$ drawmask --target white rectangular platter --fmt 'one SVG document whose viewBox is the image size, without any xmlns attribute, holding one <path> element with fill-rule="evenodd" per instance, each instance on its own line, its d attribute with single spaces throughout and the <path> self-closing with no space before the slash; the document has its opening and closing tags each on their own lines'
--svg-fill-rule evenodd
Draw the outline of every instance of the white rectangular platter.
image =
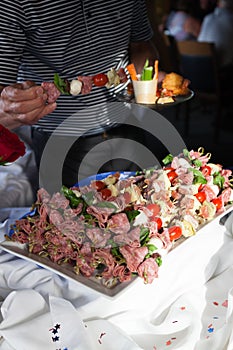
<svg viewBox="0 0 233 350">
<path fill-rule="evenodd" d="M 102 280 L 95 277 L 88 278 L 81 275 L 77 275 L 74 271 L 72 266 L 68 264 L 64 264 L 60 265 L 51 261 L 49 258 L 41 257 L 35 254 L 29 253 L 28 249 L 26 244 L 20 244 L 16 242 L 8 241 L 7 240 L 0 243 L 0 248 L 5 251 L 18 257 L 26 260 L 36 264 L 43 268 L 47 269 L 67 279 L 69 279 L 107 297 L 113 298 L 118 296 L 125 292 L 129 287 L 133 287 L 134 283 L 140 278 L 137 277 L 133 278 L 130 282 L 118 283 L 110 287 L 103 284 Z M 173 254 L 175 253 L 174 249 L 184 242 L 188 240 L 193 240 L 197 236 L 203 235 L 207 225 L 211 225 L 213 229 L 218 229 L 219 225 L 223 225 L 226 218 L 230 215 L 233 210 L 233 205 L 230 205 L 225 208 L 225 211 L 215 216 L 215 218 L 208 223 L 201 227 L 196 234 L 196 235 L 189 238 L 182 238 L 177 241 L 174 245 L 172 250 Z M 156 280 L 152 283 L 158 283 L 158 280 Z M 166 264 L 166 261 L 163 262 Z"/>
</svg>

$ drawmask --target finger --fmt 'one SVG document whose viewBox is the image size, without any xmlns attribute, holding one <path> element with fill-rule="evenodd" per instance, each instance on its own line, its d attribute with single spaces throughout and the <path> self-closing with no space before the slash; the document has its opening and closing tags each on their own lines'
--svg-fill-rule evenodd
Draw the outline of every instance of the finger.
<svg viewBox="0 0 233 350">
<path fill-rule="evenodd" d="M 15 84 L 12 86 L 8 86 L 4 88 L 1 94 L 1 98 L 6 100 L 13 101 L 19 101 L 17 102 L 23 101 L 32 100 L 38 97 L 39 96 L 43 96 L 44 92 L 43 88 L 40 86 L 32 86 L 28 88 L 25 88 L 25 85 L 21 84 Z"/>
<path fill-rule="evenodd" d="M 35 124 L 38 120 L 47 115 L 53 112 L 57 106 L 56 101 L 55 103 L 49 104 L 45 106 L 39 108 L 35 110 L 25 114 L 21 114 L 17 115 L 17 120 L 21 122 L 23 124 L 31 125 Z"/>
<path fill-rule="evenodd" d="M 26 81 L 22 83 L 22 85 L 23 89 L 27 89 L 33 86 L 36 86 L 35 82 L 31 81 Z"/>
<path fill-rule="evenodd" d="M 40 97 L 38 97 L 31 100 L 26 100 L 19 102 L 6 101 L 4 105 L 4 110 L 6 113 L 13 114 L 25 114 L 33 111 L 40 108 L 44 108 L 46 104 L 47 98 L 47 94 L 44 94 Z"/>
</svg>

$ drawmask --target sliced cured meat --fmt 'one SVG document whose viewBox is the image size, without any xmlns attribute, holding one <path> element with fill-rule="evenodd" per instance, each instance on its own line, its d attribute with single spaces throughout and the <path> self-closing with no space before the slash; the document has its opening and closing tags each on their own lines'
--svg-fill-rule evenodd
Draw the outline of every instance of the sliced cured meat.
<svg viewBox="0 0 233 350">
<path fill-rule="evenodd" d="M 120 79 L 121 84 L 122 83 L 126 83 L 128 80 L 127 76 L 125 72 L 124 68 L 121 67 L 117 72 L 118 75 Z"/>
<path fill-rule="evenodd" d="M 106 233 L 104 230 L 97 227 L 93 227 L 95 228 L 87 228 L 86 233 L 86 234 L 91 241 L 93 243 L 94 247 L 98 248 L 105 247 L 108 239 L 111 237 L 110 233 Z"/>
<path fill-rule="evenodd" d="M 103 277 L 107 278 L 111 278 L 113 273 L 114 267 L 115 269 L 116 263 L 114 258 L 111 254 L 110 250 L 108 249 L 98 249 L 93 253 L 93 257 L 97 262 L 102 264 L 105 265 L 105 268 L 103 273 L 102 274 Z"/>
<path fill-rule="evenodd" d="M 124 244 L 128 245 L 132 247 L 140 247 L 140 228 L 137 226 L 129 232 L 116 235 L 117 236 L 113 237 L 114 242 L 120 245 Z"/>
<path fill-rule="evenodd" d="M 140 265 L 137 270 L 139 276 L 143 278 L 145 282 L 149 284 L 153 282 L 154 278 L 157 278 L 158 276 L 158 271 L 159 267 L 154 258 L 149 258 L 140 264 Z"/>
<path fill-rule="evenodd" d="M 131 272 L 125 267 L 127 266 L 122 265 L 118 265 L 114 268 L 113 272 L 113 276 L 116 277 L 118 277 L 120 282 L 123 282 L 130 281 L 132 278 Z"/>
<path fill-rule="evenodd" d="M 127 215 L 124 213 L 117 213 L 119 214 L 112 215 L 108 222 L 108 228 L 113 232 L 116 234 L 118 234 L 127 233 L 130 229 L 130 224 Z"/>
<path fill-rule="evenodd" d="M 54 209 L 53 211 L 52 209 L 49 215 L 49 218 L 51 222 L 52 223 L 57 226 L 57 225 L 61 224 L 64 220 L 62 214 L 58 211 Z"/>
<path fill-rule="evenodd" d="M 206 196 L 206 200 L 209 201 L 214 200 L 212 199 L 216 198 L 217 193 L 214 190 L 213 186 L 205 185 L 203 188 L 204 193 L 205 191 Z"/>
<path fill-rule="evenodd" d="M 132 272 L 137 272 L 138 267 L 145 257 L 148 252 L 148 248 L 144 246 L 136 248 L 132 247 L 126 245 L 119 248 L 121 253 L 124 257 L 126 260 L 127 268 Z"/>
<path fill-rule="evenodd" d="M 222 193 L 221 194 L 220 196 L 219 194 L 219 199 L 220 197 L 224 205 L 228 203 L 230 200 L 232 193 L 233 190 L 232 189 L 228 187 L 229 188 L 224 189 Z"/>
<path fill-rule="evenodd" d="M 48 103 L 52 103 L 56 101 L 60 95 L 61 94 L 59 90 L 57 88 L 53 82 L 42 82 L 41 86 L 45 91 L 46 92 L 48 97 L 47 96 L 47 101 Z"/>
<path fill-rule="evenodd" d="M 94 206 L 89 206 L 91 207 L 88 207 L 86 211 L 87 211 L 88 214 L 92 215 L 98 219 L 99 226 L 101 227 L 105 227 L 104 225 L 108 220 L 109 216 L 115 211 L 114 208 L 103 207 L 103 208 L 98 207 Z"/>
<path fill-rule="evenodd" d="M 91 92 L 92 88 L 92 77 L 90 76 L 78 76 L 78 80 L 82 82 L 81 94 L 83 95 L 88 94 Z"/>
</svg>

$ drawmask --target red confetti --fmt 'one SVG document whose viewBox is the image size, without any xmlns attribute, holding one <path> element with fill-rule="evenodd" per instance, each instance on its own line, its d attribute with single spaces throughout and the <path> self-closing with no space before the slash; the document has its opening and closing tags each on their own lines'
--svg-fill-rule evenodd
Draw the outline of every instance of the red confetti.
<svg viewBox="0 0 233 350">
<path fill-rule="evenodd" d="M 225 300 L 222 304 L 223 307 L 228 307 L 228 300 Z"/>
<path fill-rule="evenodd" d="M 171 340 L 169 340 L 166 342 L 166 346 L 172 345 L 171 344 Z"/>
<path fill-rule="evenodd" d="M 212 324 L 210 324 L 210 326 L 209 324 L 207 328 L 211 328 L 212 326 Z"/>
<path fill-rule="evenodd" d="M 213 302 L 214 305 L 218 306 L 220 304 L 217 302 Z"/>
<path fill-rule="evenodd" d="M 187 307 L 183 306 L 180 308 L 182 311 L 186 309 L 186 308 Z"/>
<path fill-rule="evenodd" d="M 176 337 L 172 337 L 171 340 L 176 340 Z"/>
</svg>

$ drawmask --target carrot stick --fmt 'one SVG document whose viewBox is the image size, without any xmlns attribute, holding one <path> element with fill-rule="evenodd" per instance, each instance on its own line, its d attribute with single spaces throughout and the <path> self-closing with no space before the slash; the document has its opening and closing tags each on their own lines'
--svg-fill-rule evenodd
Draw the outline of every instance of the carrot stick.
<svg viewBox="0 0 233 350">
<path fill-rule="evenodd" d="M 130 75 L 132 81 L 133 80 L 138 80 L 137 77 L 137 73 L 135 67 L 133 63 L 130 64 L 126 67 Z"/>
<path fill-rule="evenodd" d="M 154 79 L 157 79 L 158 81 L 158 70 L 159 72 L 158 65 L 159 64 L 158 60 L 155 60 L 154 65 Z"/>
</svg>

